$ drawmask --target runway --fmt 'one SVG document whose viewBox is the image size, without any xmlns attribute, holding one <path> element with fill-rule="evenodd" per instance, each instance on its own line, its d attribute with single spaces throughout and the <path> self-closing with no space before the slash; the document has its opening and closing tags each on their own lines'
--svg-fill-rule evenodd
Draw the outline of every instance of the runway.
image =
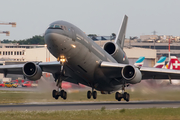
<svg viewBox="0 0 180 120">
<path fill-rule="evenodd" d="M 175 108 L 180 107 L 180 101 L 142 101 L 138 102 L 134 101 L 130 102 L 93 102 L 70 102 L 52 103 L 43 103 L 39 104 L 34 103 L 30 104 L 26 104 L 10 105 L 0 105 L 0 111 L 11 111 L 9 110 L 18 111 L 26 111 L 24 110 L 31 111 L 37 111 L 56 110 L 89 110 L 100 109 L 103 107 L 105 107 L 105 109 L 131 109 L 148 108 Z"/>
</svg>

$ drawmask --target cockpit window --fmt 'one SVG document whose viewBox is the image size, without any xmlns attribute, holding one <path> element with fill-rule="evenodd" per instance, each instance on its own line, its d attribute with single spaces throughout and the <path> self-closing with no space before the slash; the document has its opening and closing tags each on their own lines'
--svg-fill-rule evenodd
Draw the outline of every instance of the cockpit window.
<svg viewBox="0 0 180 120">
<path fill-rule="evenodd" d="M 50 25 L 48 29 L 56 29 L 67 30 L 65 26 L 54 24 L 55 25 Z"/>
<path fill-rule="evenodd" d="M 62 30 L 61 26 L 59 25 L 50 25 L 48 29 L 61 29 Z"/>
<path fill-rule="evenodd" d="M 62 29 L 61 26 L 57 25 L 54 25 L 54 28 L 57 29 Z"/>
</svg>

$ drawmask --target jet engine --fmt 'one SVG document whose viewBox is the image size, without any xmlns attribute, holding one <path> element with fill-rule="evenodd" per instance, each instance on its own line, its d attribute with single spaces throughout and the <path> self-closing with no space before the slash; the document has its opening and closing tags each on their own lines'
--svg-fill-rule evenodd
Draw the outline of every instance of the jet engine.
<svg viewBox="0 0 180 120">
<path fill-rule="evenodd" d="M 130 65 L 128 65 L 124 67 L 121 72 L 122 72 L 122 74 L 123 78 L 127 81 L 125 82 L 128 83 L 135 84 L 140 82 L 142 78 L 142 75 L 139 69 L 134 67 Z"/>
<path fill-rule="evenodd" d="M 112 56 L 117 62 L 122 63 L 127 63 L 127 61 L 125 61 L 126 57 L 126 56 L 123 50 L 116 44 L 112 42 L 107 42 L 106 44 L 105 42 L 103 49 L 104 47 L 104 50 Z"/>
<path fill-rule="evenodd" d="M 24 76 L 30 80 L 35 81 L 41 78 L 42 74 L 42 71 L 39 65 L 34 64 L 36 63 L 31 62 L 27 62 L 23 67 L 23 72 Z"/>
</svg>

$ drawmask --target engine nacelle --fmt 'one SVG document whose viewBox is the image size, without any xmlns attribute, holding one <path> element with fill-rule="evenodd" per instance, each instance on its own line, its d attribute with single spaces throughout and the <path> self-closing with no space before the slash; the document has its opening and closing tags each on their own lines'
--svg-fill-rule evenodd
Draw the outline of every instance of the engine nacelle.
<svg viewBox="0 0 180 120">
<path fill-rule="evenodd" d="M 117 62 L 122 63 L 126 63 L 127 64 L 128 63 L 127 58 L 124 51 L 116 44 L 112 42 L 108 42 L 104 44 L 103 49 L 113 57 Z"/>
<path fill-rule="evenodd" d="M 142 76 L 142 75 L 139 69 L 134 67 L 130 65 L 128 65 L 124 67 L 121 72 L 122 72 L 122 74 L 123 78 L 126 80 L 126 84 L 127 83 L 135 84 L 141 82 Z"/>
<path fill-rule="evenodd" d="M 42 71 L 39 65 L 34 64 L 36 63 L 31 62 L 27 62 L 23 67 L 23 72 L 24 76 L 30 80 L 35 81 L 41 78 L 42 74 Z"/>
</svg>

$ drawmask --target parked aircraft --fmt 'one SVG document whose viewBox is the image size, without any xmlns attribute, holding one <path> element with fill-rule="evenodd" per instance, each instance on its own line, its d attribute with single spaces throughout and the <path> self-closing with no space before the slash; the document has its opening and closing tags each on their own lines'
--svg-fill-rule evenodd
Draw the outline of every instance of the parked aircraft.
<svg viewBox="0 0 180 120">
<path fill-rule="evenodd" d="M 105 43 L 104 47 L 102 48 L 99 46 L 82 31 L 77 27 L 72 24 L 65 21 L 58 21 L 51 23 L 49 27 L 45 32 L 44 37 L 47 47 L 51 54 L 57 58 L 57 62 L 39 62 L 41 63 L 28 62 L 24 64 L 16 65 L 6 65 L 0 66 L 0 73 L 4 73 L 5 77 L 8 74 L 22 74 L 28 79 L 34 81 L 40 79 L 42 75 L 42 72 L 49 72 L 53 74 L 54 78 L 57 83 L 58 90 L 53 90 L 52 95 L 56 100 L 60 97 L 67 99 L 67 92 L 61 89 L 61 85 L 62 81 L 65 81 L 78 84 L 80 83 L 92 88 L 92 91 L 87 91 L 87 98 L 90 99 L 92 95 L 95 100 L 97 98 L 97 94 L 96 90 L 101 91 L 101 93 L 105 93 L 110 94 L 115 91 L 122 90 L 122 93 L 116 92 L 115 97 L 119 102 L 122 98 L 128 102 L 130 97 L 129 93 L 125 92 L 125 87 L 129 86 L 129 84 L 136 84 L 142 81 L 140 80 L 153 79 L 180 79 L 180 71 L 165 69 L 154 68 L 144 67 L 136 67 L 133 65 L 129 65 L 129 62 L 125 53 L 123 50 L 125 37 L 126 27 L 128 18 L 125 14 L 123 21 L 116 38 L 114 43 L 113 41 Z"/>
<path fill-rule="evenodd" d="M 162 56 L 154 66 L 156 68 L 162 68 L 166 65 L 165 64 L 166 57 Z"/>
<path fill-rule="evenodd" d="M 139 59 L 135 62 L 134 66 L 140 67 L 143 66 L 144 61 L 145 57 L 139 57 Z"/>
<path fill-rule="evenodd" d="M 154 66 L 156 68 L 163 68 L 165 64 L 166 57 L 162 56 Z M 134 66 L 141 67 L 143 66 L 144 61 L 145 57 L 139 57 L 137 61 L 135 62 Z"/>
<path fill-rule="evenodd" d="M 168 69 L 179 70 L 180 70 L 180 63 L 177 57 L 175 56 L 171 56 L 170 60 L 168 64 Z"/>
</svg>

